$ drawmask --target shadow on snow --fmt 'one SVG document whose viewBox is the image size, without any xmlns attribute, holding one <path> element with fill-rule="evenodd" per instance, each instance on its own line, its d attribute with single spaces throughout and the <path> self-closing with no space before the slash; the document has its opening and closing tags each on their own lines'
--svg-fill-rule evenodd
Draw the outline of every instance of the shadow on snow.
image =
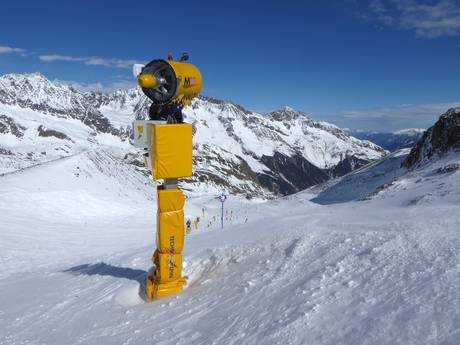
<svg viewBox="0 0 460 345">
<path fill-rule="evenodd" d="M 63 272 L 72 274 L 76 276 L 81 275 L 92 275 L 109 276 L 117 278 L 123 278 L 136 281 L 141 285 L 145 284 L 145 280 L 147 275 L 147 272 L 143 270 L 129 268 L 110 265 L 103 262 L 92 264 L 85 264 L 72 267 L 63 271 Z"/>
</svg>

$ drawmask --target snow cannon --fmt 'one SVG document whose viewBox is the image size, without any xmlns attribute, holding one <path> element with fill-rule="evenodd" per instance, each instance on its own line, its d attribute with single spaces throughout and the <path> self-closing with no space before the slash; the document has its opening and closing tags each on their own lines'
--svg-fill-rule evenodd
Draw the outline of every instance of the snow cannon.
<svg viewBox="0 0 460 345">
<path fill-rule="evenodd" d="M 178 178 L 192 177 L 192 125 L 183 123 L 182 109 L 189 104 L 201 89 L 202 82 L 201 75 L 197 67 L 187 62 L 189 56 L 185 53 L 180 62 L 174 62 L 170 54 L 167 60 L 154 60 L 146 65 L 134 65 L 133 71 L 143 92 L 152 102 L 149 112 L 149 120 L 138 120 L 133 122 L 134 134 L 134 145 L 143 149 L 145 162 L 152 172 L 153 180 L 161 180 L 162 184 L 157 186 L 157 203 L 156 248 L 152 257 L 153 266 L 147 276 L 145 288 L 145 296 L 148 301 L 180 293 L 186 282 L 182 275 L 182 251 L 185 237 L 184 210 L 185 197 L 178 185 Z"/>
<path fill-rule="evenodd" d="M 188 54 L 184 53 L 180 61 L 174 61 L 171 54 L 168 55 L 168 60 L 157 59 L 152 61 L 145 65 L 134 65 L 133 72 L 143 92 L 152 102 L 149 112 L 149 120 L 164 120 L 175 123 L 183 123 L 182 109 L 186 106 L 189 105 L 193 98 L 197 96 L 201 90 L 202 86 L 202 78 L 199 69 L 194 65 L 188 62 Z"/>
</svg>

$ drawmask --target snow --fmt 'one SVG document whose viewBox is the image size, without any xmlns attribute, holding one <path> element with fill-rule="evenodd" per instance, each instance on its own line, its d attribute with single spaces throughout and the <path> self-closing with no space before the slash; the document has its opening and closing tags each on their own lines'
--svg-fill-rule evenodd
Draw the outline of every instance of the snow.
<svg viewBox="0 0 460 345">
<path fill-rule="evenodd" d="M 13 105 L 8 105 L 0 104 L 0 114 L 6 114 L 13 119 L 17 124 L 26 128 L 23 137 L 19 138 L 10 133 L 0 134 L 0 147 L 11 149 L 16 156 L 9 161 L 7 156 L 0 159 L 0 173 L 6 173 L 22 169 L 36 164 L 61 158 L 99 147 L 110 146 L 113 150 L 122 149 L 126 151 L 132 151 L 132 148 L 128 141 L 122 141 L 120 138 L 108 133 L 96 133 L 90 128 L 77 119 L 57 117 L 52 115 Z M 70 140 L 39 136 L 37 130 L 40 125 L 50 129 L 58 131 L 67 135 Z"/>
<path fill-rule="evenodd" d="M 322 204 L 326 204 L 337 203 L 355 200 L 360 200 L 367 197 L 378 188 L 394 181 L 398 177 L 404 174 L 405 170 L 401 168 L 401 164 L 411 149 L 402 149 L 391 154 L 380 160 L 371 163 L 361 168 L 350 173 L 342 178 L 336 180 L 336 183 L 332 182 L 328 182 L 328 188 L 318 195 L 313 201 Z M 317 186 L 312 188 L 319 188 Z"/>
<path fill-rule="evenodd" d="M 184 274 L 188 276 L 187 289 L 179 295 L 146 304 L 139 294 L 154 248 L 155 214 L 154 187 L 132 166 L 124 164 L 117 154 L 110 151 L 89 151 L 0 177 L 0 261 L 0 344 L 361 344 L 460 344 L 460 216 L 460 170 L 444 172 L 440 168 L 460 161 L 458 154 L 452 154 L 409 172 L 399 170 L 389 178 L 396 164 L 407 152 L 402 151 L 324 187 L 318 196 L 311 190 L 269 202 L 251 202 L 236 196 L 230 196 L 224 207 L 230 212 L 224 230 L 220 230 L 220 201 L 187 191 L 186 218 L 198 217 L 205 207 L 200 229 L 186 237 Z M 326 196 L 328 201 L 320 204 L 309 200 Z M 362 181 L 361 193 L 354 194 L 358 181 Z"/>
</svg>

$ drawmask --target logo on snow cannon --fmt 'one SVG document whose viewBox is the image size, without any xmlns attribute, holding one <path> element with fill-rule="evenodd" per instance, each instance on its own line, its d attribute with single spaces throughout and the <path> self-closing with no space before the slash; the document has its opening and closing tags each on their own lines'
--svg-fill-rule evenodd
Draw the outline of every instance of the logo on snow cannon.
<svg viewBox="0 0 460 345">
<path fill-rule="evenodd" d="M 196 77 L 185 77 L 184 80 L 184 85 L 183 85 L 185 88 L 195 86 L 197 85 L 197 81 Z"/>
<path fill-rule="evenodd" d="M 175 248 L 174 250 L 175 244 L 175 236 L 170 236 L 169 240 L 170 248 L 170 253 L 171 257 L 169 263 L 169 278 L 172 279 L 174 275 L 174 270 L 177 266 L 174 261 L 174 254 Z"/>
<path fill-rule="evenodd" d="M 169 240 L 170 250 L 170 254 L 174 254 L 175 250 L 175 236 L 171 235 L 173 236 L 170 236 Z"/>
<path fill-rule="evenodd" d="M 176 267 L 177 269 L 177 266 L 174 261 L 174 257 L 172 255 L 169 262 L 169 277 L 171 280 L 174 276 L 174 271 Z"/>
</svg>

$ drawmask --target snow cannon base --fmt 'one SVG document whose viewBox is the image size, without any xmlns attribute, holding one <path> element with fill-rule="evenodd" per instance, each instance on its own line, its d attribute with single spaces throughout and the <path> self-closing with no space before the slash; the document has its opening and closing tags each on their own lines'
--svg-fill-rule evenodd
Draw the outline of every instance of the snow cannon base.
<svg viewBox="0 0 460 345">
<path fill-rule="evenodd" d="M 186 280 L 182 278 L 171 282 L 165 283 L 161 283 L 153 276 L 148 276 L 146 282 L 146 297 L 149 302 L 153 300 L 170 296 L 178 294 L 182 291 L 182 287 L 186 284 Z"/>
</svg>

